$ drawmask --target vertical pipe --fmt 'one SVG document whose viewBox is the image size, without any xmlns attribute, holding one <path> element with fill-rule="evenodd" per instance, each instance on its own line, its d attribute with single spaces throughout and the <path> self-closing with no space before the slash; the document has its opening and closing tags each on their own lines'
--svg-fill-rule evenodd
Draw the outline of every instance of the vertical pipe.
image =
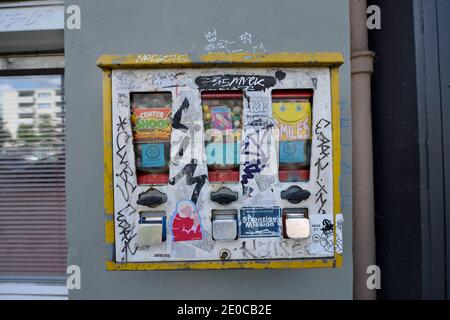
<svg viewBox="0 0 450 320">
<path fill-rule="evenodd" d="M 353 263 L 354 267 L 353 276 L 353 281 L 354 298 L 367 300 L 376 299 L 376 290 L 368 290 L 367 283 L 368 274 L 366 272 L 368 266 L 376 264 L 375 245 L 373 171 L 372 130 L 371 107 L 371 75 L 373 71 L 373 53 L 368 50 L 368 30 L 366 25 L 367 17 L 367 0 L 350 0 L 351 53 L 351 87 L 352 109 L 352 134 L 353 194 Z"/>
</svg>

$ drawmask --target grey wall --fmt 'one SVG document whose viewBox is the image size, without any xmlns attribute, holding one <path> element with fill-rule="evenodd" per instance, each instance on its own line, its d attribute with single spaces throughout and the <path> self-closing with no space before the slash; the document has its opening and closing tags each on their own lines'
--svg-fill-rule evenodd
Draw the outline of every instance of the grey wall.
<svg viewBox="0 0 450 320">
<path fill-rule="evenodd" d="M 157 1 L 126 1 L 114 0 L 78 1 L 68 0 L 65 5 L 78 4 L 82 15 L 81 30 L 65 30 L 66 67 L 67 145 L 67 215 L 69 250 L 69 264 L 79 265 L 81 269 L 81 290 L 70 290 L 71 299 L 108 298 L 161 299 L 316 299 L 348 299 L 352 297 L 351 212 L 351 163 L 349 37 L 348 0 L 289 0 L 281 1 L 259 0 L 213 2 L 205 0 L 177 1 L 173 0 Z M 341 70 L 341 98 L 343 155 L 341 184 L 345 226 L 344 239 L 345 267 L 337 270 L 259 270 L 107 272 L 104 265 L 105 255 L 104 232 L 102 127 L 102 73 L 96 66 L 96 59 L 100 54 L 176 53 L 204 54 L 206 41 L 203 33 L 215 28 L 220 39 L 234 40 L 245 31 L 252 34 L 254 42 L 262 42 L 268 53 L 276 52 L 337 51 L 344 53 L 346 61 Z"/>
</svg>

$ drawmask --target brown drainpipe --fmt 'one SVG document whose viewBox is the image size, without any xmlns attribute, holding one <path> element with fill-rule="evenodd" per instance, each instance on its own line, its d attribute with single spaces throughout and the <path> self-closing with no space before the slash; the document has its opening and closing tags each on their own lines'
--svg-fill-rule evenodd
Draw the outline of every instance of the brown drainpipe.
<svg viewBox="0 0 450 320">
<path fill-rule="evenodd" d="M 368 290 L 366 282 L 369 276 L 366 272 L 368 266 L 376 264 L 375 245 L 374 210 L 373 165 L 372 136 L 371 101 L 371 75 L 373 71 L 373 61 L 374 53 L 368 50 L 367 5 L 367 0 L 350 0 L 351 53 L 351 88 L 352 110 L 352 137 L 353 189 L 353 292 L 354 298 L 367 300 L 376 299 L 376 290 Z"/>
</svg>

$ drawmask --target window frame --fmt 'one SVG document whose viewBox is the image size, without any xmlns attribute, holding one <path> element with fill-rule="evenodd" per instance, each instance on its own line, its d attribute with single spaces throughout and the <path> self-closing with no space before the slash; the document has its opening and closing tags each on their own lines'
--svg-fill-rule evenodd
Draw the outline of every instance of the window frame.
<svg viewBox="0 0 450 320">
<path fill-rule="evenodd" d="M 65 73 L 64 64 L 64 53 L 54 53 L 52 54 L 19 54 L 21 55 L 0 54 L 0 78 L 16 76 L 30 76 L 53 75 L 59 75 L 61 78 L 61 92 L 62 102 L 64 105 L 64 93 L 65 89 L 64 78 Z M 3 283 L 48 283 L 61 285 L 66 283 L 67 275 L 56 276 L 50 275 L 22 275 L 0 274 L 0 284 Z M 62 120 L 65 126 L 65 119 Z"/>
</svg>

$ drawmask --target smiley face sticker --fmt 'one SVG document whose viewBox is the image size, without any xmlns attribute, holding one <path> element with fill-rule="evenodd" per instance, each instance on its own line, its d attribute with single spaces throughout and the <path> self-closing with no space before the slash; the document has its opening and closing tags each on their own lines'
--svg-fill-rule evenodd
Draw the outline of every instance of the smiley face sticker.
<svg viewBox="0 0 450 320">
<path fill-rule="evenodd" d="M 310 102 L 278 102 L 273 104 L 273 116 L 278 129 L 279 129 L 279 137 L 281 141 L 290 141 L 311 139 L 311 106 Z"/>
</svg>

